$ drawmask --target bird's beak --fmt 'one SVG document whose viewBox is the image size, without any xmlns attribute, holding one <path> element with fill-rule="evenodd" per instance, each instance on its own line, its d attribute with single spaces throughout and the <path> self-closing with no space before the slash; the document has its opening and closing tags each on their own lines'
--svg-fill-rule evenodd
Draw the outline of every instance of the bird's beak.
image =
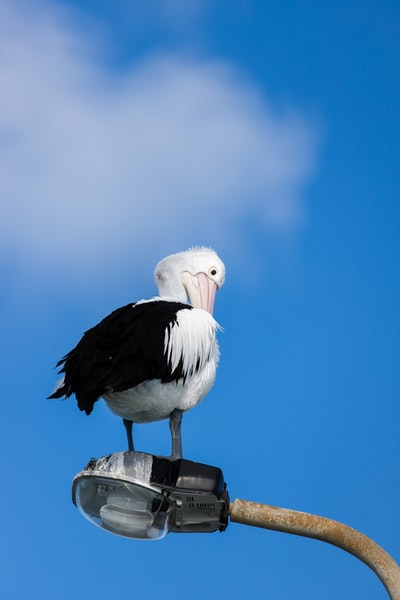
<svg viewBox="0 0 400 600">
<path fill-rule="evenodd" d="M 207 311 L 211 314 L 213 313 L 215 296 L 218 288 L 217 284 L 203 272 L 200 272 L 194 275 L 186 271 L 183 274 L 183 283 L 191 305 L 195 308 L 200 308 Z"/>
</svg>

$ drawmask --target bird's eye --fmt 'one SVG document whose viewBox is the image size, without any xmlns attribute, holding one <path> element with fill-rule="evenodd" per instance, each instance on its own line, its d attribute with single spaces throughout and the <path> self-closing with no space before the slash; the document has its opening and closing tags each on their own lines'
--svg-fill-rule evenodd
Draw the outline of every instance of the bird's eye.
<svg viewBox="0 0 400 600">
<path fill-rule="evenodd" d="M 217 274 L 217 268 L 215 267 L 211 267 L 209 270 L 209 275 L 212 276 L 216 276 Z"/>
</svg>

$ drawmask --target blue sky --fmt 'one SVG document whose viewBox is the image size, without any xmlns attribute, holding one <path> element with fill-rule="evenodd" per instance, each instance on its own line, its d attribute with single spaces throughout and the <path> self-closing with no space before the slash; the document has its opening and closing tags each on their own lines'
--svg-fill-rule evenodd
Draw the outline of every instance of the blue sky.
<svg viewBox="0 0 400 600">
<path fill-rule="evenodd" d="M 223 535 L 171 535 L 160 542 L 136 542 L 112 536 L 88 524 L 70 502 L 71 480 L 91 458 L 126 449 L 122 423 L 100 402 L 89 419 L 77 410 L 74 399 L 63 402 L 44 400 L 56 382 L 55 362 L 76 343 L 82 333 L 117 306 L 154 294 L 153 267 L 162 256 L 198 244 L 213 245 L 227 264 L 227 281 L 217 297 L 215 314 L 225 331 L 220 335 L 221 359 L 216 385 L 203 403 L 184 417 L 183 437 L 185 457 L 222 467 L 232 498 L 241 498 L 319 514 L 347 523 L 373 538 L 399 561 L 399 424 L 400 284 L 399 199 L 400 11 L 398 3 L 386 1 L 319 2 L 203 1 L 118 1 L 0 0 L 0 198 L 1 314 L 3 417 L 2 421 L 3 475 L 0 591 L 5 599 L 127 596 L 176 598 L 265 597 L 284 599 L 387 598 L 386 592 L 374 574 L 353 557 L 322 542 L 231 524 Z M 169 428 L 166 422 L 135 427 L 135 439 L 140 450 L 162 454 L 169 453 Z"/>
</svg>

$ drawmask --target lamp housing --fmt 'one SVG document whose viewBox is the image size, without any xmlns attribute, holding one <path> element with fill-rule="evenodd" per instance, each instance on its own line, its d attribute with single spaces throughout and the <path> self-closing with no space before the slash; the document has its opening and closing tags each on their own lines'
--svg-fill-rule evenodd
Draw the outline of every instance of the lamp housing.
<svg viewBox="0 0 400 600">
<path fill-rule="evenodd" d="M 72 501 L 87 519 L 98 526 L 112 533 L 133 539 L 162 539 L 168 532 L 181 533 L 206 533 L 225 530 L 228 524 L 229 498 L 222 472 L 219 468 L 187 460 L 156 456 L 140 452 L 131 451 L 111 454 L 97 459 L 91 459 L 84 469 L 74 477 L 72 487 Z"/>
</svg>

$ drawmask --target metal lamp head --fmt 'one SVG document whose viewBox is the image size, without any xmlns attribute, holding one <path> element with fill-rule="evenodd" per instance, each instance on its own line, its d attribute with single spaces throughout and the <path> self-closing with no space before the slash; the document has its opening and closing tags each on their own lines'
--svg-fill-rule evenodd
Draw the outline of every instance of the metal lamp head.
<svg viewBox="0 0 400 600">
<path fill-rule="evenodd" d="M 121 536 L 138 539 L 161 539 L 169 532 L 182 533 L 223 531 L 228 525 L 228 495 L 221 469 L 183 459 L 171 459 L 133 451 L 113 454 L 97 459 L 92 459 L 84 469 L 73 478 L 72 499 L 83 515 L 93 523 L 108 531 Z"/>
</svg>

